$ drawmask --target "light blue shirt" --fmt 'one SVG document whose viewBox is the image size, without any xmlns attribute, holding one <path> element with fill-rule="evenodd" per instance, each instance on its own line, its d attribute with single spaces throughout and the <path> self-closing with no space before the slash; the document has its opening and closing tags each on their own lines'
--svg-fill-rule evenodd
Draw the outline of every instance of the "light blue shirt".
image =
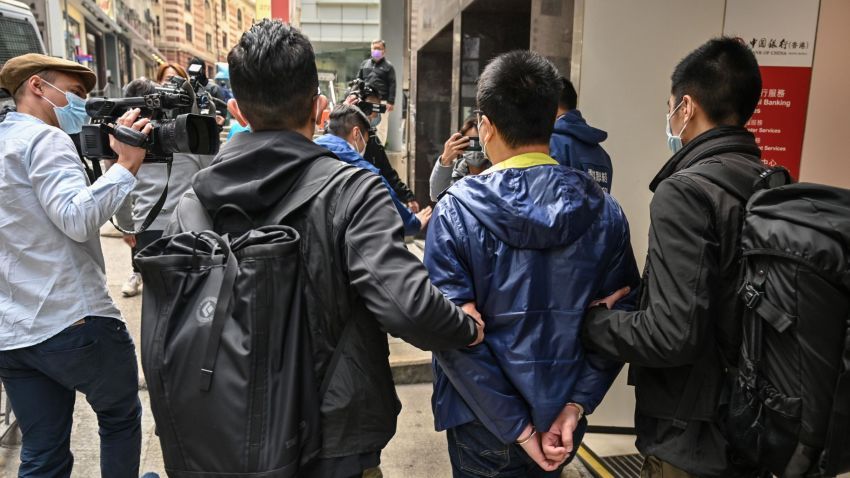
<svg viewBox="0 0 850 478">
<path fill-rule="evenodd" d="M 103 257 L 98 230 L 115 212 L 135 185 L 136 180 L 128 170 L 116 164 L 91 186 L 73 143 L 67 134 L 27 114 L 10 113 L 0 125 L 0 350 L 10 350 L 38 344 L 52 337 L 83 317 L 97 316 L 121 319 L 120 313 L 108 294 Z"/>
</svg>

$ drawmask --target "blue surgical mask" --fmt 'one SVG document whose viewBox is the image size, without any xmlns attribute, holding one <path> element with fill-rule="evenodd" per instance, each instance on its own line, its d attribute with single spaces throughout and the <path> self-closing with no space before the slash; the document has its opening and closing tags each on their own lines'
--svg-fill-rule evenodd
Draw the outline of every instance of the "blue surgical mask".
<svg viewBox="0 0 850 478">
<path fill-rule="evenodd" d="M 381 121 L 381 115 L 377 115 L 377 116 L 371 119 L 370 121 L 370 125 L 372 128 L 376 128 Z"/>
<path fill-rule="evenodd" d="M 683 103 L 682 100 L 671 112 L 666 115 L 666 131 L 668 148 L 675 154 L 682 149 L 683 145 L 681 137 L 682 132 L 684 131 L 688 123 L 687 120 L 678 134 L 679 135 L 673 135 L 670 120 L 673 115 Z"/>
<path fill-rule="evenodd" d="M 45 97 L 41 97 L 53 106 L 60 128 L 68 134 L 77 134 L 81 132 L 82 126 L 88 121 L 89 117 L 85 109 L 86 104 L 85 100 L 70 92 L 63 91 L 45 80 L 41 80 L 45 83 L 58 91 L 64 93 L 67 103 L 64 107 L 59 107 Z"/>
</svg>

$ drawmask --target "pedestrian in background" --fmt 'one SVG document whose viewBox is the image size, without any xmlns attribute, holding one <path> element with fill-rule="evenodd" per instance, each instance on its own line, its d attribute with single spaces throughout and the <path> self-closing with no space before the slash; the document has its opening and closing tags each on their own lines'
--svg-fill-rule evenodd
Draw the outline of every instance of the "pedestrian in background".
<svg viewBox="0 0 850 478">
<path fill-rule="evenodd" d="M 381 143 L 386 144 L 388 124 L 387 118 L 388 113 L 393 111 L 396 94 L 396 75 L 394 67 L 385 57 L 386 51 L 386 44 L 384 40 L 376 39 L 371 42 L 371 56 L 362 62 L 357 77 L 376 90 L 378 94 L 380 102 L 387 105 L 387 112 L 380 116 L 380 121 L 375 124 Z"/>
<path fill-rule="evenodd" d="M 473 115 L 466 119 L 459 131 L 455 133 L 445 142 L 442 154 L 437 158 L 430 177 L 429 185 L 431 200 L 436 202 L 441 194 L 450 186 L 465 176 L 479 174 L 493 165 L 480 149 L 470 150 L 470 138 L 478 139 L 477 116 Z"/>
<path fill-rule="evenodd" d="M 555 123 L 555 128 L 550 140 L 550 155 L 561 164 L 586 173 L 598 183 L 605 192 L 610 192 L 613 178 L 613 169 L 610 157 L 600 144 L 607 139 L 607 132 L 588 125 L 577 108 L 577 92 L 570 81 L 561 77 L 563 89 L 558 102 L 558 116 Z"/>
<path fill-rule="evenodd" d="M 132 260 L 136 253 L 161 237 L 166 226 L 181 197 L 191 188 L 191 181 L 196 173 L 210 164 L 214 156 L 182 153 L 175 153 L 172 159 L 170 178 L 166 163 L 146 163 L 141 166 L 136 176 L 137 182 L 133 190 L 116 213 L 116 222 L 124 230 L 135 230 L 139 229 L 160 197 L 164 189 L 168 188 L 166 199 L 159 213 L 146 230 L 138 234 L 123 234 L 123 240 L 131 249 L 131 259 L 133 272 L 122 286 L 121 293 L 126 297 L 136 296 L 141 292 L 142 279 L 137 266 Z M 143 78 L 130 82 L 124 89 L 124 97 L 139 97 L 156 93 L 156 83 Z M 150 116 L 153 111 L 143 111 L 144 116 Z"/>
</svg>

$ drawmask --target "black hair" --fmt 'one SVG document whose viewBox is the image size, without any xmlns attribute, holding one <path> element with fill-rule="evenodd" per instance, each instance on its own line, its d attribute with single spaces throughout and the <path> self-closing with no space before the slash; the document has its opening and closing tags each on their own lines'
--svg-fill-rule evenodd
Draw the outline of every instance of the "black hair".
<svg viewBox="0 0 850 478">
<path fill-rule="evenodd" d="M 151 80 L 144 77 L 132 81 L 123 87 L 123 97 L 140 97 L 156 93 L 157 84 Z M 155 119 L 159 119 L 161 112 L 144 107 L 140 108 L 140 117 L 145 117 Z"/>
<path fill-rule="evenodd" d="M 279 20 L 262 19 L 243 34 L 239 42 L 228 54 L 228 59 L 232 92 L 246 118 L 255 129 L 296 129 L 305 125 L 311 117 L 313 100 L 317 94 L 318 80 L 314 51 L 307 37 L 297 29 Z"/>
<path fill-rule="evenodd" d="M 674 69 L 671 79 L 672 83 L 671 92 L 678 105 L 684 95 L 691 95 L 704 111 L 710 120 L 717 124 L 744 125 L 752 115 L 761 95 L 762 83 L 757 60 L 751 49 L 739 39 L 728 37 L 721 37 L 710 40 L 686 56 Z"/>
<path fill-rule="evenodd" d="M 327 127 L 327 132 L 333 135 L 343 138 L 347 137 L 355 127 L 359 127 L 364 136 L 369 132 L 370 127 L 370 123 L 367 117 L 359 108 L 345 104 L 340 104 L 333 109 L 330 114 Z"/>
<path fill-rule="evenodd" d="M 559 106 L 568 110 L 573 110 L 577 108 L 577 93 L 572 83 L 564 77 L 561 77 L 560 80 L 563 88 L 560 95 L 559 102 Z"/>
<path fill-rule="evenodd" d="M 499 131 L 503 140 L 511 147 L 548 143 L 553 130 L 559 97 L 562 88 L 556 67 L 544 57 L 534 52 L 519 50 L 503 54 L 495 58 L 487 65 L 479 79 L 477 93 L 477 105 L 482 114 L 487 116 Z"/>
<path fill-rule="evenodd" d="M 132 81 L 126 85 L 123 90 L 123 97 L 139 97 L 151 94 L 156 93 L 156 84 L 152 81 L 143 77 Z"/>
</svg>

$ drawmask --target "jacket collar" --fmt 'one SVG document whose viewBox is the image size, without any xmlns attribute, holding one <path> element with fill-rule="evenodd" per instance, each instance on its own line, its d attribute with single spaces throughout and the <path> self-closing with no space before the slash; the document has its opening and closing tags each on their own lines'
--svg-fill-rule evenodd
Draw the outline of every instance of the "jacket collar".
<svg viewBox="0 0 850 478">
<path fill-rule="evenodd" d="M 705 159 L 724 153 L 739 153 L 760 158 L 761 152 L 752 134 L 746 128 L 737 126 L 719 126 L 703 133 L 686 144 L 680 151 L 673 155 L 661 169 L 649 185 L 650 189 L 653 193 L 661 182 L 677 172 L 690 167 Z"/>
<path fill-rule="evenodd" d="M 525 153 L 510 158 L 494 165 L 481 174 L 487 174 L 498 171 L 511 168 L 519 168 L 519 169 L 542 165 L 558 165 L 558 163 L 548 155 L 544 153 Z"/>
</svg>

